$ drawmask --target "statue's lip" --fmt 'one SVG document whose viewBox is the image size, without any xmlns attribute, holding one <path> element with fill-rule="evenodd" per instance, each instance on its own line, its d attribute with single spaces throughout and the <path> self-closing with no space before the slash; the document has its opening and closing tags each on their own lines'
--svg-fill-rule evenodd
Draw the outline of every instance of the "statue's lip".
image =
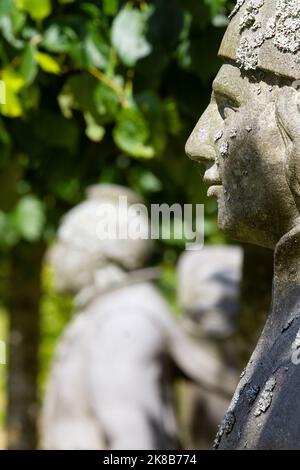
<svg viewBox="0 0 300 470">
<path fill-rule="evenodd" d="M 207 193 L 207 197 L 211 198 L 212 197 L 218 197 L 220 194 L 223 188 L 221 184 L 217 184 L 219 185 L 211 185 L 208 189 Z"/>
</svg>

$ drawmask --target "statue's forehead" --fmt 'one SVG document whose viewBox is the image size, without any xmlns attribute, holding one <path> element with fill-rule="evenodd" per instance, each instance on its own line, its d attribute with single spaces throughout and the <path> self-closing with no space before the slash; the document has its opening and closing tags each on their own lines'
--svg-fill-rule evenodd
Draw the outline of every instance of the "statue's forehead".
<svg viewBox="0 0 300 470">
<path fill-rule="evenodd" d="M 213 88 L 215 92 L 221 94 L 225 95 L 241 104 L 246 99 L 247 93 L 249 83 L 247 79 L 241 75 L 241 70 L 237 66 L 230 64 L 224 64 L 219 71 L 213 83 Z"/>
<path fill-rule="evenodd" d="M 260 69 L 293 79 L 300 79 L 300 0 L 238 0 L 232 15 L 232 19 L 226 32 L 219 53 L 220 57 L 235 61 L 243 70 L 253 70 Z"/>
</svg>

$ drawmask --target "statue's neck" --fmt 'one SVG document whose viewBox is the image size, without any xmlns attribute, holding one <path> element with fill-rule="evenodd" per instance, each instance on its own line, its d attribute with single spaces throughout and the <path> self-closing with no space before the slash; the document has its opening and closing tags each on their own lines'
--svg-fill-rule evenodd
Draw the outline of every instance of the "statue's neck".
<svg viewBox="0 0 300 470">
<path fill-rule="evenodd" d="M 155 268 L 146 268 L 134 271 L 127 272 L 115 265 L 111 264 L 99 270 L 95 273 L 94 282 L 83 288 L 77 295 L 74 300 L 77 310 L 81 310 L 86 308 L 95 301 L 106 294 L 133 284 L 145 282 L 150 282 L 159 279 L 160 275 L 160 271 Z"/>
<path fill-rule="evenodd" d="M 257 367 L 263 363 L 263 359 L 281 336 L 284 331 L 286 331 L 300 313 L 300 225 L 298 225 L 280 239 L 275 249 L 274 272 L 272 303 L 270 314 L 264 328 L 256 347 L 249 362 L 243 378 L 240 383 L 236 392 L 235 397 L 237 397 L 245 384 L 251 381 Z"/>
<path fill-rule="evenodd" d="M 291 290 L 300 286 L 300 225 L 298 225 L 282 237 L 278 243 L 275 250 L 274 269 L 273 296 L 273 303 L 278 304 Z"/>
<path fill-rule="evenodd" d="M 291 321 L 299 314 L 298 307 L 300 299 L 300 224 L 282 237 L 278 243 L 275 250 L 273 291 L 271 311 L 260 340 L 259 347 L 263 346 L 263 349 L 270 346 L 282 332 Z"/>
</svg>

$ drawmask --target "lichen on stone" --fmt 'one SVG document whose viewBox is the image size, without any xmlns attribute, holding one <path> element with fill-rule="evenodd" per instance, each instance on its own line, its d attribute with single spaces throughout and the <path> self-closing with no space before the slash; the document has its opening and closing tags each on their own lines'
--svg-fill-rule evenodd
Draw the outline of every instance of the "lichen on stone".
<svg viewBox="0 0 300 470">
<path fill-rule="evenodd" d="M 278 49 L 285 52 L 296 53 L 300 50 L 300 9 L 299 0 L 278 0 L 276 8 L 275 31 L 275 37 L 274 42 Z"/>
<path fill-rule="evenodd" d="M 263 413 L 265 413 L 271 405 L 273 396 L 273 391 L 276 385 L 276 380 L 275 376 L 271 376 L 270 378 L 265 385 L 254 413 L 255 416 L 258 417 Z"/>
<path fill-rule="evenodd" d="M 253 27 L 256 20 L 256 18 L 255 14 L 247 12 L 241 17 L 239 28 L 241 33 L 245 28 L 248 28 Z"/>
<path fill-rule="evenodd" d="M 230 131 L 230 138 L 232 139 L 236 138 L 238 133 L 238 129 L 236 128 L 232 128 Z"/>
<path fill-rule="evenodd" d="M 275 36 L 276 30 L 276 22 L 275 17 L 273 17 L 268 19 L 266 26 L 265 34 L 264 35 L 265 39 L 271 39 Z"/>
<path fill-rule="evenodd" d="M 224 434 L 229 435 L 232 431 L 236 420 L 235 416 L 233 412 L 229 410 L 223 419 L 220 426 L 216 437 L 214 442 L 213 449 L 217 449 L 220 443 L 221 439 Z"/>
<path fill-rule="evenodd" d="M 222 138 L 223 134 L 223 130 L 221 130 L 215 134 L 214 138 L 214 142 L 216 142 L 220 140 Z"/>
<path fill-rule="evenodd" d="M 233 18 L 233 17 L 239 10 L 243 5 L 245 2 L 245 0 L 237 0 L 237 1 L 236 5 L 231 13 L 230 12 L 229 19 Z"/>
<path fill-rule="evenodd" d="M 248 37 L 243 37 L 240 42 L 239 46 L 237 50 L 236 59 L 240 67 L 247 71 L 256 69 L 258 64 L 258 51 L 257 46 L 252 40 L 247 38 Z"/>
<path fill-rule="evenodd" d="M 250 405 L 254 403 L 260 390 L 260 387 L 257 385 L 252 385 L 250 384 L 245 390 L 245 395 L 247 400 Z"/>
<path fill-rule="evenodd" d="M 295 54 L 300 51 L 300 9 L 299 0 L 277 0 L 274 16 L 267 18 L 260 14 L 261 9 L 264 4 L 265 0 L 250 0 L 246 6 L 245 13 L 241 16 L 239 27 L 241 38 L 236 57 L 239 66 L 245 70 L 254 70 L 257 68 L 259 59 L 259 50 L 266 40 L 272 40 L 275 47 L 281 51 Z M 245 2 L 243 2 L 239 5 L 239 9 Z"/>
<path fill-rule="evenodd" d="M 220 155 L 224 158 L 228 156 L 229 148 L 229 143 L 225 141 L 225 142 L 222 143 L 219 149 Z"/>
<path fill-rule="evenodd" d="M 292 350 L 295 351 L 299 349 L 300 347 L 300 328 L 299 331 L 298 331 L 294 341 L 292 344 Z"/>
</svg>

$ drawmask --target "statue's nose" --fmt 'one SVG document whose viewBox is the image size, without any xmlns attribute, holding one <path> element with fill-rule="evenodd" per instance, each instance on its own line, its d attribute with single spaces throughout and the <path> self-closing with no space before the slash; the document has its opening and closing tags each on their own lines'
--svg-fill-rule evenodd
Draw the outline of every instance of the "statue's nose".
<svg viewBox="0 0 300 470">
<path fill-rule="evenodd" d="M 202 116 L 199 120 L 188 140 L 186 144 L 185 150 L 188 157 L 197 162 L 202 163 L 208 164 L 214 162 L 216 154 L 215 153 L 213 136 L 217 133 L 218 129 L 218 124 L 216 121 L 215 110 L 213 105 L 210 105 Z"/>
</svg>

